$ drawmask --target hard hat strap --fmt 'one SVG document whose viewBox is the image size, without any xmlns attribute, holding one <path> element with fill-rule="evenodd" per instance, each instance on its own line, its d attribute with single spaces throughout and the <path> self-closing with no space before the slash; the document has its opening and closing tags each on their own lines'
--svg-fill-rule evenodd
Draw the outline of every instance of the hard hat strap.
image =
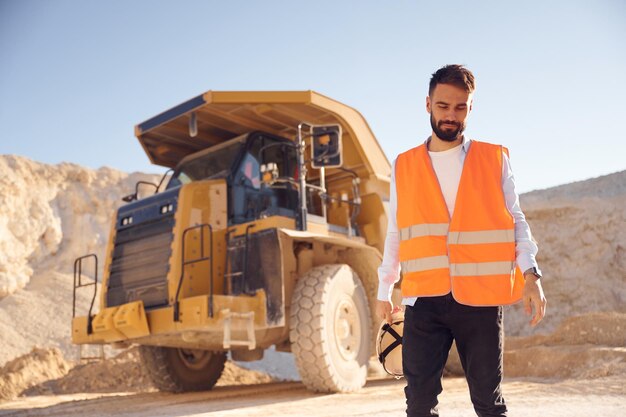
<svg viewBox="0 0 626 417">
<path fill-rule="evenodd" d="M 379 357 L 379 361 L 384 364 L 384 360 L 386 357 L 393 349 L 402 344 L 402 337 L 388 324 L 384 324 L 382 329 L 392 335 L 396 340 L 387 347 L 384 351 L 380 353 Z"/>
</svg>

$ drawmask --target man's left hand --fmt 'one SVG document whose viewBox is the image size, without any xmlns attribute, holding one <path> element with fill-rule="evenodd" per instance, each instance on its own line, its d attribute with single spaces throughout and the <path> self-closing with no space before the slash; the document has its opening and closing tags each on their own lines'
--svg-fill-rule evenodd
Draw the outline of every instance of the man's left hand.
<svg viewBox="0 0 626 417">
<path fill-rule="evenodd" d="M 534 327 L 545 317 L 547 300 L 544 295 L 540 280 L 533 274 L 525 274 L 525 284 L 523 290 L 523 300 L 525 313 L 530 316 L 534 312 L 530 325 Z"/>
</svg>

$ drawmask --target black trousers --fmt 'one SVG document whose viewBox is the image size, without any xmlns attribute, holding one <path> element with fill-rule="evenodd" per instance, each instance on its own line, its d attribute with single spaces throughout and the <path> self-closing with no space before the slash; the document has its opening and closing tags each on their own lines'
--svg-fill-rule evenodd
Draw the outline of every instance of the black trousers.
<svg viewBox="0 0 626 417">
<path fill-rule="evenodd" d="M 477 415 L 481 417 L 506 416 L 507 410 L 501 390 L 503 349 L 502 307 L 473 307 L 462 305 L 455 301 L 451 294 L 443 296 L 418 298 L 414 306 L 406 306 L 403 336 L 402 354 L 404 375 L 407 382 L 405 389 L 407 405 L 407 417 L 437 416 L 438 395 L 442 392 L 441 379 L 452 341 L 455 340 L 470 392 L 470 396 Z"/>
</svg>

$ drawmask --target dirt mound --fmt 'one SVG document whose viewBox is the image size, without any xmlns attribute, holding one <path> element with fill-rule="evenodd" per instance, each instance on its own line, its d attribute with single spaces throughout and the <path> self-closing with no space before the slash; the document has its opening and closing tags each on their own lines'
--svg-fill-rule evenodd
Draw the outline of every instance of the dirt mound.
<svg viewBox="0 0 626 417">
<path fill-rule="evenodd" d="M 0 300 L 0 337 L 2 348 L 0 352 L 0 366 L 7 361 L 28 353 L 34 347 L 58 347 L 66 358 L 74 360 L 77 354 L 77 346 L 71 344 L 70 335 L 70 324 L 72 316 L 72 275 L 59 273 L 54 271 L 38 271 L 31 279 L 26 288 Z M 91 301 L 92 294 L 92 287 L 88 287 L 77 292 L 76 314 L 86 315 Z M 97 296 L 96 304 L 100 301 Z"/>
<path fill-rule="evenodd" d="M 240 385 L 248 385 L 266 383 L 280 380 L 262 372 L 245 369 L 230 361 L 227 361 L 222 375 L 215 386 Z"/>
<path fill-rule="evenodd" d="M 504 368 L 506 377 L 527 377 L 564 378 L 579 378 L 584 379 L 604 377 L 616 375 L 623 375 L 626 371 L 626 348 L 589 345 L 582 345 L 537 346 L 505 352 L 504 359 L 505 363 Z"/>
<path fill-rule="evenodd" d="M 513 337 L 505 339 L 504 365 L 506 377 L 579 378 L 594 378 L 626 374 L 626 313 L 592 313 L 566 319 L 556 331 L 549 335 L 539 335 L 527 337 Z M 455 347 L 453 347 L 446 368 L 447 373 L 454 375 L 464 375 Z"/>
<path fill-rule="evenodd" d="M 524 338 L 512 338 L 505 342 L 505 373 L 509 376 L 528 376 L 558 378 L 596 378 L 622 374 L 626 373 L 626 313 L 592 313 L 566 319 L 555 332 L 547 336 L 536 336 Z"/>
<path fill-rule="evenodd" d="M 590 343 L 618 347 L 626 347 L 626 313 L 608 312 L 603 312 L 599 313 L 593 313 L 577 317 L 573 317 L 564 321 L 553 336 L 553 343 L 559 343 L 575 344 Z"/>
<path fill-rule="evenodd" d="M 11 399 L 27 389 L 48 380 L 62 377 L 67 374 L 71 366 L 64 358 L 60 350 L 56 348 L 48 349 L 43 349 L 35 348 L 28 354 L 17 358 L 7 363 L 4 367 L 0 368 L 0 400 L 4 400 Z"/>
<path fill-rule="evenodd" d="M 557 330 L 549 335 L 540 335 L 528 337 L 514 337 L 506 339 L 507 349 L 518 349 L 540 345 L 554 346 L 559 345 L 575 345 L 592 344 L 613 347 L 626 347 L 626 313 L 610 312 L 597 312 L 576 316 L 565 319 L 557 329 Z"/>
<path fill-rule="evenodd" d="M 26 395 L 39 395 L 85 393 L 132 392 L 141 392 L 155 390 L 147 374 L 141 366 L 138 349 L 129 349 L 112 358 L 97 362 L 88 363 L 75 366 L 65 375 L 57 379 L 51 379 L 31 388 L 22 394 Z"/>
<path fill-rule="evenodd" d="M 29 384 L 28 389 L 16 392 L 25 395 L 39 395 L 87 393 L 142 392 L 152 392 L 156 390 L 147 372 L 141 364 L 139 349 L 135 347 L 127 350 L 114 357 L 101 361 L 76 366 L 70 370 L 61 375 L 54 376 L 43 382 L 40 378 L 36 384 Z M 265 383 L 275 381 L 272 377 L 267 374 L 242 368 L 233 363 L 228 361 L 216 386 L 247 385 Z"/>
</svg>

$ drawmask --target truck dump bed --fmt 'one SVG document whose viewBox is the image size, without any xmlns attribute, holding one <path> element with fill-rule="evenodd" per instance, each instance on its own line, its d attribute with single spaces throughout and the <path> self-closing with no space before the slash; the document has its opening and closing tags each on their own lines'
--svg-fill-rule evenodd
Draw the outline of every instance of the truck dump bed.
<svg viewBox="0 0 626 417">
<path fill-rule="evenodd" d="M 377 192 L 387 200 L 391 165 L 363 116 L 355 109 L 313 91 L 208 91 L 135 126 L 135 133 L 152 163 L 167 167 L 173 167 L 185 156 L 251 131 L 261 131 L 292 139 L 296 137 L 296 129 L 299 123 L 304 122 L 315 125 L 340 123 L 343 131 L 344 168 L 352 170 L 365 182 L 362 186 L 364 193 Z M 190 133 L 190 124 L 192 117 L 196 119 L 197 133 L 193 138 Z M 326 171 L 326 177 L 333 177 L 334 168 Z"/>
</svg>

